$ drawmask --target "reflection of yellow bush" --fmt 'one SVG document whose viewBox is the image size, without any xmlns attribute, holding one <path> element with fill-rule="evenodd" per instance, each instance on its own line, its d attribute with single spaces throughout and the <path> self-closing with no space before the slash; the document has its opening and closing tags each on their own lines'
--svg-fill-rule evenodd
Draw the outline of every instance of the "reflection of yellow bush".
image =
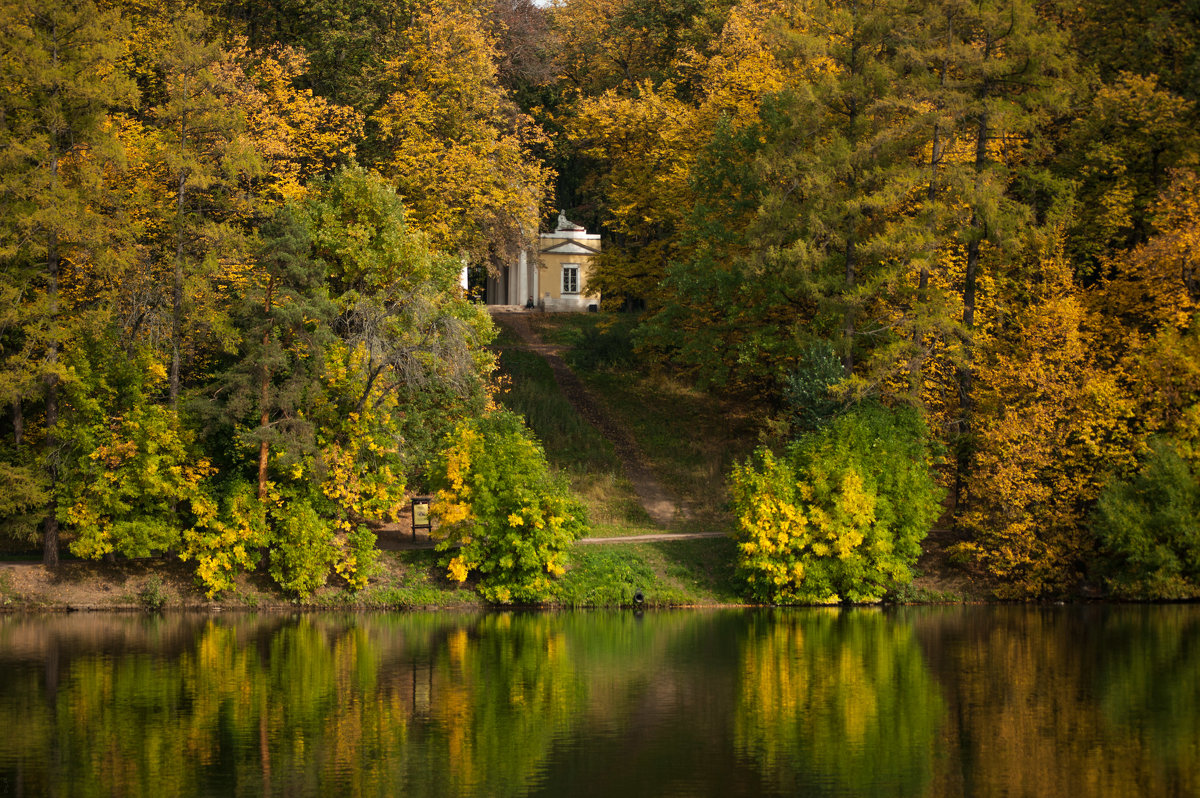
<svg viewBox="0 0 1200 798">
<path fill-rule="evenodd" d="M 910 628 L 874 611 L 813 610 L 759 619 L 742 648 L 742 664 L 734 731 L 738 748 L 753 758 L 768 781 L 784 792 L 801 788 L 806 784 L 834 779 L 842 791 L 857 795 L 920 795 L 926 792 L 932 776 L 934 744 L 943 707 Z"/>
</svg>

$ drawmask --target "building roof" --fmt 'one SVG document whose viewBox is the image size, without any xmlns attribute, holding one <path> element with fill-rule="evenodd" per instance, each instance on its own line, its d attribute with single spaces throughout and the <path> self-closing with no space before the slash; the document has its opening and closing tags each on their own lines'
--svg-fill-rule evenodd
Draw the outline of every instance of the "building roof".
<svg viewBox="0 0 1200 798">
<path fill-rule="evenodd" d="M 575 255 L 594 255 L 599 254 L 599 250 L 575 239 L 561 240 L 548 246 L 546 239 L 560 238 L 556 236 L 551 236 L 543 234 L 543 245 L 539 252 L 546 254 Z M 600 238 L 597 234 L 594 239 Z"/>
</svg>

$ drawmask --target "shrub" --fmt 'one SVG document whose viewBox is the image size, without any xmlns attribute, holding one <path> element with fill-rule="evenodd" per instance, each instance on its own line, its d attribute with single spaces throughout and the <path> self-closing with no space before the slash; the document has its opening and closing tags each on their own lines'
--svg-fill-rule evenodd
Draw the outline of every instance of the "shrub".
<svg viewBox="0 0 1200 798">
<path fill-rule="evenodd" d="M 270 574 L 277 584 L 301 598 L 306 598 L 325 584 L 332 568 L 338 560 L 339 551 L 335 544 L 331 524 L 320 516 L 306 500 L 293 500 L 285 505 L 272 509 L 271 516 L 274 526 L 274 540 L 270 560 Z"/>
<path fill-rule="evenodd" d="M 859 602 L 880 600 L 889 588 L 912 582 L 911 568 L 920 553 L 920 543 L 939 514 L 942 492 L 931 476 L 933 457 L 925 425 L 914 410 L 895 411 L 866 403 L 791 444 L 781 458 L 762 448 L 749 462 L 735 466 L 732 476 L 733 505 L 737 516 L 738 571 L 755 599 L 772 603 L 833 603 L 843 600 Z"/>
<path fill-rule="evenodd" d="M 210 599 L 233 587 L 236 573 L 256 568 L 259 561 L 258 551 L 269 544 L 269 529 L 265 504 L 256 497 L 254 486 L 238 479 L 229 485 L 225 495 L 219 500 L 205 492 L 191 504 L 196 523 L 185 529 L 179 556 L 182 561 L 194 560 L 196 564 L 196 578 Z"/>
<path fill-rule="evenodd" d="M 434 531 L 449 577 L 460 583 L 477 573 L 479 594 L 486 600 L 499 603 L 544 601 L 550 595 L 553 577 L 563 574 L 566 551 L 585 532 L 587 524 L 582 505 L 569 495 L 565 486 L 551 475 L 543 450 L 514 413 L 500 410 L 459 423 L 430 474 L 436 494 L 431 510 L 440 523 Z"/>
<path fill-rule="evenodd" d="M 95 443 L 82 456 L 64 493 L 67 506 L 63 519 L 78 532 L 70 547 L 72 554 L 93 560 L 114 551 L 126 557 L 147 557 L 178 547 L 182 533 L 178 508 L 202 500 L 203 484 L 213 470 L 206 458 L 192 458 L 188 452 L 189 436 L 182 430 L 174 411 L 148 403 L 94 425 L 86 437 Z"/>
<path fill-rule="evenodd" d="M 169 596 L 165 590 L 163 581 L 159 575 L 155 574 L 150 576 L 138 595 L 139 602 L 147 609 L 153 611 L 160 611 L 166 606 Z"/>
<path fill-rule="evenodd" d="M 1105 487 L 1092 514 L 1092 526 L 1101 549 L 1101 573 L 1109 589 L 1116 595 L 1128 598 L 1168 599 L 1200 597 L 1200 475 L 1195 466 L 1182 459 L 1170 441 L 1154 441 L 1142 468 L 1132 479 L 1113 481 Z"/>
<path fill-rule="evenodd" d="M 342 556 L 335 566 L 337 573 L 343 577 L 353 590 L 363 590 L 367 585 L 369 580 L 378 570 L 378 551 L 376 547 L 377 537 L 370 529 L 363 525 L 359 525 L 346 535 L 342 547 Z"/>
<path fill-rule="evenodd" d="M 782 396 L 790 419 L 797 429 L 809 431 L 818 429 L 845 407 L 845 402 L 833 394 L 832 388 L 843 380 L 844 372 L 843 364 L 831 345 L 824 341 L 816 341 L 803 350 L 797 368 L 784 381 Z"/>
</svg>

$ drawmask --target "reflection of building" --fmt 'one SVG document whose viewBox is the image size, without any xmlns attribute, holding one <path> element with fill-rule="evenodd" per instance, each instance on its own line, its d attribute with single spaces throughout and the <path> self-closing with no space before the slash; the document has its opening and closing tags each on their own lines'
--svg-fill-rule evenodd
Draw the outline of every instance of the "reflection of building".
<svg viewBox="0 0 1200 798">
<path fill-rule="evenodd" d="M 584 311 L 591 305 L 598 305 L 599 298 L 585 296 L 594 258 L 600 251 L 600 235 L 587 233 L 584 227 L 571 223 L 561 214 L 555 232 L 540 234 L 538 256 L 531 261 L 526 251 L 521 251 L 517 264 L 503 268 L 500 275 L 487 278 L 487 303 L 493 305 L 532 305 L 548 311 Z"/>
</svg>

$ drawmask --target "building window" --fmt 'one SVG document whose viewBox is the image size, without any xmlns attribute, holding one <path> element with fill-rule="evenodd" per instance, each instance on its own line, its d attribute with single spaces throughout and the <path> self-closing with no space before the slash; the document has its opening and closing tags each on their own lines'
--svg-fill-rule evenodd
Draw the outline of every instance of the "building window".
<svg viewBox="0 0 1200 798">
<path fill-rule="evenodd" d="M 579 294 L 579 267 L 575 264 L 564 264 L 562 270 L 562 294 Z"/>
</svg>

